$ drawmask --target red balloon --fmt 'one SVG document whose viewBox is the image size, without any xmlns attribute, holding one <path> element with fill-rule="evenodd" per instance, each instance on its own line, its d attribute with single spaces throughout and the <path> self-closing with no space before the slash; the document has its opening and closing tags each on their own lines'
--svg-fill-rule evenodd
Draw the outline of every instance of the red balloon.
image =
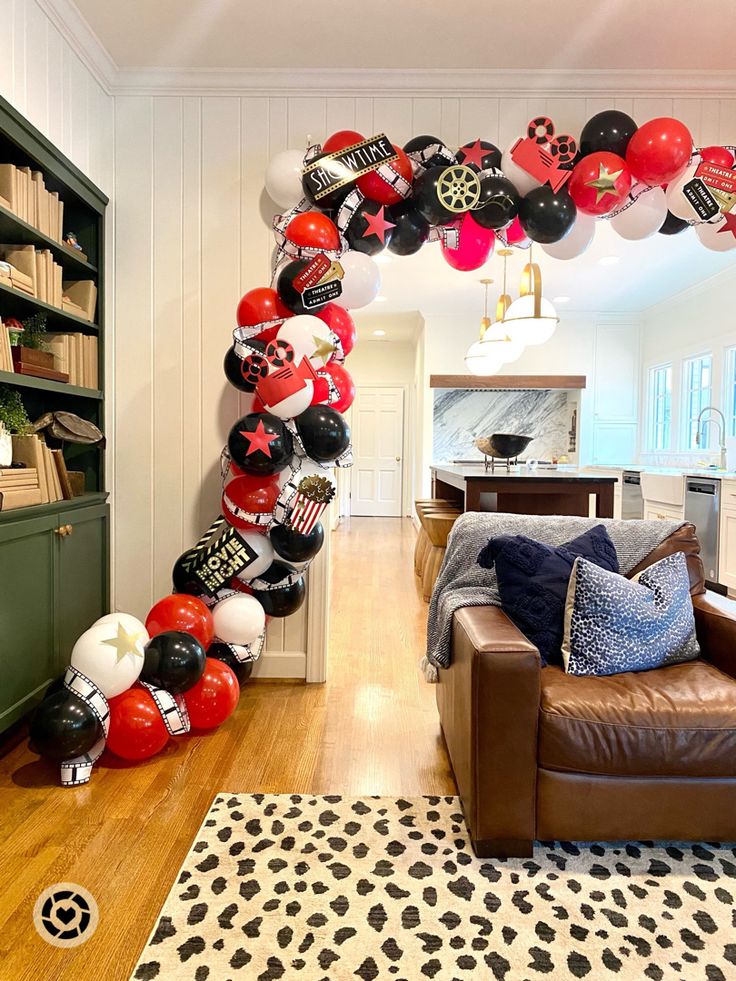
<svg viewBox="0 0 736 981">
<path fill-rule="evenodd" d="M 214 638 L 214 626 L 211 614 L 205 604 L 197 597 L 186 594 L 173 594 L 158 601 L 148 614 L 145 625 L 148 632 L 151 637 L 167 631 L 183 631 L 195 637 L 206 649 Z"/>
<path fill-rule="evenodd" d="M 363 141 L 365 137 L 356 131 L 346 130 L 341 130 L 333 134 L 323 143 L 322 148 L 323 152 L 330 153 L 334 152 Z"/>
<path fill-rule="evenodd" d="M 217 727 L 231 715 L 237 706 L 240 693 L 238 682 L 234 672 L 223 662 L 208 657 L 203 675 L 198 682 L 183 695 L 187 708 L 192 728 L 199 729 L 209 729 Z"/>
<path fill-rule="evenodd" d="M 235 477 L 227 483 L 222 496 L 222 512 L 228 523 L 237 528 L 244 529 L 258 527 L 237 512 L 241 511 L 258 514 L 272 514 L 279 496 L 278 477 L 272 476 L 265 480 L 247 475 Z"/>
<path fill-rule="evenodd" d="M 625 200 L 631 188 L 632 182 L 626 160 L 617 154 L 607 151 L 597 151 L 586 156 L 579 161 L 574 168 L 566 186 L 569 193 L 578 209 L 586 214 L 594 216 L 605 216 L 617 209 Z"/>
<path fill-rule="evenodd" d="M 151 693 L 143 687 L 137 685 L 109 700 L 110 714 L 110 725 L 105 747 L 116 755 L 126 760 L 135 761 L 146 759 L 160 752 L 168 742 L 170 736 L 159 710 Z"/>
<path fill-rule="evenodd" d="M 507 227 L 499 232 L 497 236 L 503 243 L 504 239 L 510 245 L 517 245 L 521 248 L 530 248 L 531 242 L 522 226 L 518 216 L 513 219 L 513 220 Z"/>
<path fill-rule="evenodd" d="M 324 214 L 318 211 L 308 211 L 296 215 L 287 225 L 284 234 L 289 241 L 300 247 L 312 248 L 331 251 L 337 250 L 340 245 L 340 238 L 338 230 L 334 223 Z"/>
<path fill-rule="evenodd" d="M 345 412 L 352 404 L 355 398 L 356 390 L 354 382 L 350 374 L 342 364 L 333 362 L 318 370 L 318 375 L 330 375 L 340 395 L 339 400 L 330 404 L 330 407 L 339 412 Z"/>
<path fill-rule="evenodd" d="M 277 337 L 280 329 L 283 324 L 283 321 L 276 324 L 272 327 L 267 328 L 256 335 L 254 339 L 265 344 L 269 343 Z"/>
<path fill-rule="evenodd" d="M 703 161 L 727 169 L 732 169 L 734 166 L 734 158 L 733 153 L 724 147 L 718 146 L 711 146 L 700 149 L 700 155 Z"/>
<path fill-rule="evenodd" d="M 355 323 L 348 311 L 334 303 L 328 303 L 314 311 L 314 315 L 324 321 L 327 325 L 340 339 L 344 356 L 347 357 L 354 347 L 357 334 Z"/>
<path fill-rule="evenodd" d="M 261 323 L 278 320 L 282 321 L 294 315 L 283 303 L 275 290 L 265 287 L 260 287 L 248 291 L 241 299 L 237 308 L 237 322 L 239 326 L 255 326 Z"/>
<path fill-rule="evenodd" d="M 457 248 L 450 248 L 441 240 L 441 251 L 444 259 L 453 268 L 460 271 L 472 271 L 481 268 L 492 253 L 495 241 L 495 234 L 493 230 L 484 228 L 477 224 L 470 214 L 466 213 L 459 219 L 451 223 L 448 227 L 458 229 L 459 239 Z"/>
<path fill-rule="evenodd" d="M 668 117 L 652 119 L 644 124 L 632 135 L 626 150 L 626 162 L 633 177 L 642 182 L 652 186 L 670 182 L 679 177 L 688 166 L 693 148 L 692 136 L 688 128 L 678 120 Z"/>
<path fill-rule="evenodd" d="M 377 171 L 371 171 L 357 179 L 356 183 L 357 187 L 365 197 L 386 205 L 396 204 L 405 199 L 387 181 L 383 179 Z M 399 158 L 384 165 L 397 173 L 411 184 L 413 179 L 413 171 L 411 162 L 407 155 L 400 147 L 394 146 L 394 150 Z"/>
</svg>

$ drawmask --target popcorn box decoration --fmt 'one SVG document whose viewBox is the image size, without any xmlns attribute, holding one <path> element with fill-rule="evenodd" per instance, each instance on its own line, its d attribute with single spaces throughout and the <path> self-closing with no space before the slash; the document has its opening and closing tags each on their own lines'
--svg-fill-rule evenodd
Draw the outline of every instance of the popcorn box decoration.
<svg viewBox="0 0 736 981">
<path fill-rule="evenodd" d="M 298 485 L 297 492 L 294 498 L 293 508 L 288 523 L 294 532 L 305 535 L 310 533 L 335 495 L 335 489 L 328 478 L 315 475 L 303 477 Z"/>
</svg>

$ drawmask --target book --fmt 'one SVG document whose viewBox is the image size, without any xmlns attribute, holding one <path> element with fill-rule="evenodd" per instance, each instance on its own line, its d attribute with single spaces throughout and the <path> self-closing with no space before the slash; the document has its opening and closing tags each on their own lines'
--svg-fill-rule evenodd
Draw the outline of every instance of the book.
<svg viewBox="0 0 736 981">
<path fill-rule="evenodd" d="M 12 164 L 0 164 L 0 194 L 6 203 L 6 207 L 11 211 L 17 214 L 18 201 L 17 184 L 16 167 Z"/>
<path fill-rule="evenodd" d="M 31 168 L 26 166 L 22 166 L 17 168 L 19 180 L 19 185 L 21 189 L 20 200 L 22 211 L 18 216 L 27 222 L 30 222 L 31 208 Z"/>
<path fill-rule="evenodd" d="M 41 489 L 38 487 L 18 490 L 0 490 L 0 511 L 7 511 L 22 507 L 35 506 L 44 503 L 43 497 Z"/>
<path fill-rule="evenodd" d="M 7 328 L 0 318 L 0 370 L 10 372 L 14 371 L 11 347 L 9 333 Z"/>
<path fill-rule="evenodd" d="M 63 494 L 56 464 L 50 448 L 44 442 L 44 453 L 45 461 L 50 477 L 52 500 L 63 500 Z"/>
<path fill-rule="evenodd" d="M 34 468 L 38 475 L 42 498 L 41 503 L 47 503 L 51 500 L 48 495 L 49 487 L 46 478 L 44 456 L 42 448 L 43 444 L 37 434 L 23 436 L 14 435 L 12 439 L 13 449 L 13 462 L 23 463 L 28 467 Z"/>
<path fill-rule="evenodd" d="M 84 312 L 84 318 L 90 321 L 94 320 L 96 306 L 97 292 L 97 288 L 93 280 L 83 280 L 79 281 L 64 282 L 63 286 L 63 293 L 69 300 L 81 307 Z"/>
<path fill-rule="evenodd" d="M 0 258 L 10 264 L 17 272 L 28 278 L 27 284 L 30 289 L 31 295 L 36 296 L 36 259 L 34 245 L 2 245 L 0 249 Z M 17 277 L 17 283 L 13 274 L 13 269 L 11 269 L 11 279 L 16 288 L 26 289 L 21 283 L 21 277 Z"/>
<path fill-rule="evenodd" d="M 63 499 L 68 500 L 72 499 L 74 495 L 69 480 L 68 473 L 62 450 L 56 449 L 51 451 L 52 456 L 56 467 L 57 473 L 61 488 Z"/>
</svg>

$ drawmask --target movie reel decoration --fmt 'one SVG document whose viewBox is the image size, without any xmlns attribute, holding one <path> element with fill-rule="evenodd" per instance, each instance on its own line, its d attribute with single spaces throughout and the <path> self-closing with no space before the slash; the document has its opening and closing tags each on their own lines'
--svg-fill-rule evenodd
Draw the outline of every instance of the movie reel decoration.
<svg viewBox="0 0 736 981">
<path fill-rule="evenodd" d="M 264 647 L 266 618 L 292 615 L 304 603 L 307 570 L 326 538 L 321 521 L 336 492 L 335 469 L 352 465 L 349 429 L 341 413 L 351 405 L 356 390 L 344 363 L 357 334 L 349 311 L 369 305 L 381 286 L 373 255 L 384 247 L 405 256 L 438 241 L 445 261 L 458 270 L 478 269 L 489 259 L 494 239 L 524 250 L 535 240 L 559 259 L 572 259 L 590 246 L 592 220 L 606 220 L 626 240 L 693 232 L 708 250 L 736 249 L 736 147 L 719 145 L 695 149 L 686 125 L 666 116 L 640 125 L 615 108 L 598 113 L 584 125 L 579 142 L 539 115 L 503 154 L 493 143 L 476 137 L 455 152 L 434 135 L 419 135 L 400 148 L 383 133 L 368 138 L 353 130 L 341 130 L 305 152 L 285 151 L 274 156 L 266 175 L 267 192 L 282 210 L 273 223 L 276 246 L 271 285 L 248 290 L 237 306 L 236 325 L 224 361 L 225 378 L 240 391 L 242 417 L 235 421 L 221 456 L 222 513 L 173 566 L 173 592 L 155 604 L 143 623 L 125 612 L 104 616 L 79 637 L 66 673 L 50 685 L 30 725 L 31 747 L 60 766 L 62 786 L 78 786 L 89 781 L 92 767 L 105 750 L 130 761 L 147 759 L 185 731 L 214 728 L 228 718 Z"/>
</svg>

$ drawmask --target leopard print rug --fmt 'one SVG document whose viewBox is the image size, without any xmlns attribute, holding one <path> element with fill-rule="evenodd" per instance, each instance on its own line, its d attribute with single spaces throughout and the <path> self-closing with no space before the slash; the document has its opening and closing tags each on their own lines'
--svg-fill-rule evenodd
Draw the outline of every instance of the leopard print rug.
<svg viewBox="0 0 736 981">
<path fill-rule="evenodd" d="M 472 854 L 458 797 L 399 798 L 290 795 L 221 795 L 216 797 L 131 978 L 137 981 L 270 981 L 274 979 L 435 981 L 517 981 L 585 979 L 592 981 L 725 981 L 736 978 L 736 848 L 713 844 L 600 844 L 538 843 L 532 859 L 482 860 Z"/>
</svg>

